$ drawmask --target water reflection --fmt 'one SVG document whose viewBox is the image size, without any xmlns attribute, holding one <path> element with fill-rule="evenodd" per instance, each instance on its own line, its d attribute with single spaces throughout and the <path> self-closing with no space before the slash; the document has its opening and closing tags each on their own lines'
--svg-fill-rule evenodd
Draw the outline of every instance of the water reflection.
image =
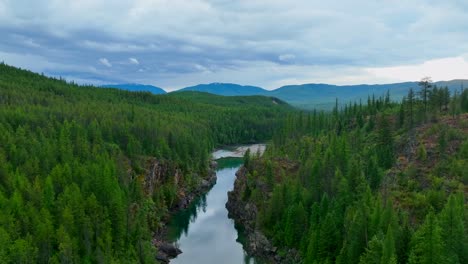
<svg viewBox="0 0 468 264">
<path fill-rule="evenodd" d="M 187 209 L 180 212 L 173 217 L 170 227 L 169 238 L 180 246 L 183 253 L 171 261 L 171 263 L 197 263 L 254 264 L 259 262 L 246 254 L 242 247 L 241 243 L 243 240 L 242 230 L 235 226 L 233 220 L 228 218 L 228 214 L 225 204 L 227 201 L 227 192 L 232 189 L 235 178 L 235 173 L 242 163 L 242 159 L 236 158 L 224 158 L 218 160 L 217 178 L 217 183 L 207 194 L 200 197 L 193 202 Z"/>
</svg>

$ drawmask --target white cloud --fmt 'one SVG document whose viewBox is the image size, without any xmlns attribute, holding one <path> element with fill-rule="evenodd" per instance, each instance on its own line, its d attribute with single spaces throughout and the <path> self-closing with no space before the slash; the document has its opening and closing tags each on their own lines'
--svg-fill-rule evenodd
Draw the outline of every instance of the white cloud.
<svg viewBox="0 0 468 264">
<path fill-rule="evenodd" d="M 112 65 L 108 60 L 107 58 L 100 58 L 99 61 L 102 65 L 109 67 L 112 67 Z"/>
<path fill-rule="evenodd" d="M 136 44 L 124 42 L 101 42 L 89 40 L 85 40 L 78 43 L 81 47 L 98 51 L 107 52 L 117 53 L 124 52 L 145 52 L 158 51 L 162 49 L 153 43 L 141 44 Z"/>
<path fill-rule="evenodd" d="M 207 73 L 211 73 L 211 70 L 204 66 L 199 64 L 194 64 L 194 68 L 198 71 L 205 74 Z"/>
<path fill-rule="evenodd" d="M 278 59 L 281 61 L 291 61 L 295 59 L 297 57 L 293 54 L 282 54 L 278 56 Z"/>
<path fill-rule="evenodd" d="M 0 2 L 0 21 L 8 21 L 9 15 L 8 17 L 9 12 L 8 12 L 9 10 L 7 8 L 7 3 L 6 3 L 2 0 Z"/>
<path fill-rule="evenodd" d="M 135 58 L 132 57 L 128 59 L 130 64 L 138 65 L 141 63 Z"/>
<path fill-rule="evenodd" d="M 27 54 L 9 53 L 0 51 L 0 61 L 3 61 L 8 64 L 18 67 L 29 69 L 38 72 L 43 72 L 48 69 L 57 66 L 56 64 L 52 63 L 45 58 L 41 56 L 32 54 Z"/>
<path fill-rule="evenodd" d="M 455 57 L 430 60 L 420 64 L 389 67 L 367 68 L 366 71 L 378 78 L 383 78 L 392 79 L 396 81 L 414 81 L 425 76 L 429 76 L 436 80 L 468 79 L 468 60 L 461 56 L 459 57 Z"/>
</svg>

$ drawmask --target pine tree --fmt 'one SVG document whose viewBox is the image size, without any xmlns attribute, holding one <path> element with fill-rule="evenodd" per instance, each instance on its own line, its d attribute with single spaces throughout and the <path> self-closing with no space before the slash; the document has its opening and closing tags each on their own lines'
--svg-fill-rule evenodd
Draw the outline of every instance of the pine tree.
<svg viewBox="0 0 468 264">
<path fill-rule="evenodd" d="M 380 233 L 374 236 L 373 236 L 368 245 L 365 252 L 360 256 L 360 259 L 359 264 L 385 264 L 381 262 L 382 257 L 383 245 L 383 237 L 382 233 Z M 350 263 L 352 262 L 347 262 Z"/>
<path fill-rule="evenodd" d="M 378 158 L 380 166 L 387 169 L 391 167 L 393 163 L 394 157 L 394 149 L 393 151 L 394 146 L 392 133 L 388 117 L 384 116 L 379 117 L 378 132 L 378 137 L 377 150 Z"/>
<path fill-rule="evenodd" d="M 291 206 L 288 211 L 286 223 L 285 228 L 285 244 L 290 247 L 294 248 L 298 248 L 300 244 L 302 235 L 307 229 L 307 214 L 301 202 L 299 204 Z"/>
<path fill-rule="evenodd" d="M 244 154 L 243 159 L 243 165 L 247 168 L 249 168 L 250 164 L 251 156 L 251 152 L 249 147 Z"/>
<path fill-rule="evenodd" d="M 430 90 L 432 86 L 432 81 L 430 77 L 425 77 L 417 84 L 419 85 L 421 89 L 419 93 L 420 96 L 423 103 L 424 109 L 424 120 L 427 121 L 427 108 L 429 99 L 430 91 Z"/>
<path fill-rule="evenodd" d="M 412 245 L 409 258 L 409 264 L 441 264 L 446 263 L 447 260 L 444 254 L 444 248 L 442 238 L 442 231 L 437 220 L 435 213 L 432 211 L 428 213 L 424 222 L 415 233 L 412 239 Z"/>
<path fill-rule="evenodd" d="M 15 263 L 28 264 L 32 264 L 37 262 L 37 255 L 38 249 L 34 246 L 32 241 L 32 237 L 28 235 L 24 238 L 26 239 L 21 239 L 21 238 L 14 241 L 13 244 L 9 245 L 10 259 L 14 261 Z M 9 246 L 7 245 L 1 245 L 4 246 Z"/>
<path fill-rule="evenodd" d="M 393 234 L 393 230 L 391 224 L 388 227 L 387 234 L 385 235 L 385 239 L 383 243 L 383 247 L 382 254 L 381 263 L 395 264 L 397 263 L 397 259 L 395 247 L 395 242 Z"/>
<path fill-rule="evenodd" d="M 410 128 L 413 128 L 414 124 L 414 109 L 415 99 L 414 92 L 412 88 L 410 88 L 408 92 L 407 101 L 408 107 L 409 124 Z"/>
<path fill-rule="evenodd" d="M 440 214 L 440 225 L 443 231 L 442 234 L 442 239 L 445 245 L 445 250 L 449 257 L 451 263 L 468 263 L 468 240 L 466 237 L 466 232 L 464 224 L 464 210 L 463 199 L 456 196 L 457 195 L 451 194 L 444 208 Z"/>
<path fill-rule="evenodd" d="M 398 123 L 399 128 L 403 127 L 405 122 L 405 107 L 407 103 L 406 98 L 407 97 L 403 97 L 402 102 L 400 106 L 398 117 L 399 122 Z"/>
<path fill-rule="evenodd" d="M 11 244 L 11 241 L 9 233 L 5 231 L 3 227 L 0 227 L 0 263 L 9 263 L 10 258 L 9 257 L 9 248 L 10 247 L 6 246 Z"/>
</svg>

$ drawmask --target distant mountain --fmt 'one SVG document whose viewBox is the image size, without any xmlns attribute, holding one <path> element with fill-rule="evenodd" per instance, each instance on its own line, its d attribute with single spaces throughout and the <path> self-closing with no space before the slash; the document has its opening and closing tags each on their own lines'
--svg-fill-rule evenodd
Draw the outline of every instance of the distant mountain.
<svg viewBox="0 0 468 264">
<path fill-rule="evenodd" d="M 115 88 L 123 90 L 134 91 L 143 91 L 150 92 L 154 94 L 166 94 L 166 91 L 161 88 L 154 86 L 150 85 L 136 84 L 112 84 L 108 85 L 103 85 L 100 87 L 107 88 Z"/>
<path fill-rule="evenodd" d="M 262 88 L 253 86 L 244 86 L 235 84 L 223 83 L 202 84 L 181 89 L 177 91 L 194 91 L 205 92 L 218 95 L 230 96 L 241 95 L 262 95 L 276 97 L 294 106 L 305 109 L 331 109 L 335 103 L 335 99 L 338 98 L 340 104 L 345 103 L 362 101 L 366 104 L 368 96 L 376 95 L 376 97 L 384 95 L 389 90 L 392 100 L 401 100 L 407 93 L 410 87 L 417 91 L 419 88 L 417 82 L 401 82 L 403 83 L 383 84 L 342 85 L 316 84 L 289 85 L 270 91 L 266 90 Z M 450 81 L 441 81 L 433 83 L 440 87 L 448 86 L 452 92 L 459 89 L 463 86 L 468 87 L 468 80 L 454 80 Z"/>
<path fill-rule="evenodd" d="M 200 84 L 195 86 L 187 87 L 177 91 L 192 91 L 205 92 L 219 95 L 230 96 L 255 95 L 262 95 L 268 93 L 268 91 L 262 88 L 254 86 L 245 86 L 236 84 L 228 83 L 213 83 L 209 84 Z"/>
<path fill-rule="evenodd" d="M 362 100 L 366 104 L 368 96 L 376 95 L 376 97 L 384 95 L 388 90 L 392 100 L 401 100 L 407 93 L 410 87 L 417 91 L 419 89 L 418 82 L 403 82 L 401 83 L 366 85 L 368 84 L 356 85 L 343 85 L 343 86 L 323 84 L 314 84 L 292 85 L 284 86 L 275 90 L 270 91 L 268 95 L 277 97 L 297 107 L 308 109 L 316 108 L 329 109 L 334 105 L 336 98 L 342 103 L 356 102 Z M 447 86 L 452 92 L 459 89 L 464 83 L 468 86 L 468 80 L 453 80 L 451 81 L 442 81 L 433 83 L 439 87 L 443 87 Z"/>
<path fill-rule="evenodd" d="M 179 91 L 166 94 L 169 97 L 175 97 L 184 99 L 199 103 L 203 103 L 212 105 L 225 106 L 257 106 L 270 107 L 274 105 L 279 106 L 283 109 L 290 109 L 294 108 L 287 103 L 279 99 L 274 97 L 257 95 L 247 96 L 222 96 L 204 92 L 192 91 Z"/>
<path fill-rule="evenodd" d="M 308 109 L 317 108 L 327 109 L 334 105 L 337 97 L 340 103 L 345 103 L 362 100 L 364 104 L 367 103 L 367 98 L 372 95 L 379 96 L 383 95 L 389 90 L 392 100 L 400 100 L 407 92 L 411 88 L 416 89 L 418 86 L 416 82 L 406 82 L 404 83 L 374 85 L 346 85 L 342 86 L 323 84 L 314 84 L 292 85 L 284 86 L 270 92 L 270 96 L 275 96 L 290 103 L 291 104 L 299 107 Z"/>
</svg>

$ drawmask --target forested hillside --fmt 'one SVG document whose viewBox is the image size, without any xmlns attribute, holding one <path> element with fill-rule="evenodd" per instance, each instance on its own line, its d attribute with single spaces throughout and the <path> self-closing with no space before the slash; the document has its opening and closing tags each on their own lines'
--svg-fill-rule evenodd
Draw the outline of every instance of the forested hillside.
<svg viewBox="0 0 468 264">
<path fill-rule="evenodd" d="M 153 86 L 153 85 L 133 84 L 111 84 L 107 85 L 103 85 L 99 87 L 108 88 L 113 88 L 125 90 L 130 91 L 149 92 L 153 94 L 166 94 L 166 91 L 159 87 Z"/>
<path fill-rule="evenodd" d="M 282 263 L 429 263 L 468 263 L 468 205 L 466 201 L 468 190 L 468 90 L 458 91 L 450 96 L 448 90 L 435 88 L 427 80 L 423 80 L 418 91 L 411 90 L 401 103 L 392 103 L 389 97 L 370 99 L 368 105 L 352 104 L 329 113 L 316 112 L 291 115 L 282 130 L 275 134 L 273 141 L 262 158 L 246 154 L 244 168 L 239 171 L 234 191 L 229 194 L 228 208 L 236 221 L 245 224 L 250 234 L 247 250 Z M 264 234 L 272 244 L 265 243 L 258 231 Z"/>
<path fill-rule="evenodd" d="M 267 95 L 268 91 L 262 88 L 254 86 L 233 84 L 231 83 L 212 83 L 208 84 L 201 84 L 180 89 L 176 92 L 190 91 L 194 91 L 205 92 L 213 94 L 229 96 L 255 95 Z"/>
<path fill-rule="evenodd" d="M 0 263 L 155 263 L 155 249 L 151 242 L 153 232 L 159 228 L 169 209 L 176 204 L 181 190 L 189 191 L 207 173 L 210 155 L 214 147 L 226 144 L 254 142 L 269 139 L 285 114 L 292 110 L 289 106 L 266 97 L 256 97 L 253 103 L 235 98 L 235 104 L 224 98 L 222 103 L 206 100 L 187 99 L 173 95 L 153 95 L 147 92 L 137 92 L 81 86 L 43 76 L 0 63 Z M 155 159 L 166 166 L 165 174 L 154 189 L 144 189 L 148 161 Z"/>
<path fill-rule="evenodd" d="M 383 96 L 389 91 L 394 101 L 401 101 L 411 88 L 414 90 L 418 88 L 418 82 L 400 82 L 402 83 L 379 84 L 341 85 L 321 84 L 315 83 L 296 85 L 288 85 L 272 90 L 267 90 L 257 87 L 247 86 L 225 83 L 215 83 L 198 85 L 181 89 L 172 93 L 178 93 L 181 91 L 192 91 L 207 92 L 212 94 L 229 96 L 244 95 L 255 95 L 272 96 L 280 99 L 296 107 L 307 110 L 312 110 L 317 109 L 330 111 L 334 108 L 336 98 L 340 99 L 340 106 L 354 102 L 365 101 L 369 96 L 373 94 L 377 97 Z M 468 80 L 460 79 L 455 80 L 434 82 L 433 85 L 443 88 L 447 88 L 451 92 L 457 91 L 468 85 Z"/>
</svg>

